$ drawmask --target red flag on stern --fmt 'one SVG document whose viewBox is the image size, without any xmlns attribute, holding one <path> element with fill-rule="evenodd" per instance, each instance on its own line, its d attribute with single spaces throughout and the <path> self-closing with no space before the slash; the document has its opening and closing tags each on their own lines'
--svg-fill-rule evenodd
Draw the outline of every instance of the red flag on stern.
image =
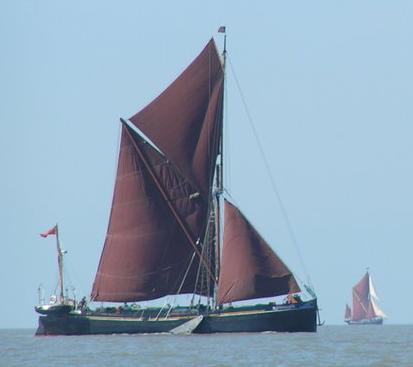
<svg viewBox="0 0 413 367">
<path fill-rule="evenodd" d="M 49 236 L 50 235 L 56 235 L 57 233 L 57 226 L 54 226 L 54 227 L 40 234 L 40 236 L 45 238 Z"/>
</svg>

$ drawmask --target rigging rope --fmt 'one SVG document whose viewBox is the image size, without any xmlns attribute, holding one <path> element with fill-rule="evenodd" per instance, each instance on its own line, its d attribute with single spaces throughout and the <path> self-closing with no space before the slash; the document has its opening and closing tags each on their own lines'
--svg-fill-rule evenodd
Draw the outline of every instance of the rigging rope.
<svg viewBox="0 0 413 367">
<path fill-rule="evenodd" d="M 231 174 L 230 176 L 231 167 L 230 150 L 229 148 L 231 144 L 229 131 L 228 100 L 228 88 L 224 88 L 224 115 L 223 119 L 224 129 L 224 134 L 225 138 L 223 141 L 223 148 L 224 152 L 222 152 L 224 155 L 224 164 L 226 168 L 223 172 L 224 176 L 224 180 L 225 186 L 231 189 Z M 226 83 L 227 81 L 227 75 L 226 78 Z"/>
<path fill-rule="evenodd" d="M 285 221 L 287 229 L 298 256 L 301 265 L 305 274 L 308 283 L 311 288 L 313 288 L 311 280 L 303 259 L 296 236 L 295 234 L 285 207 L 282 200 L 275 180 L 273 176 L 267 159 L 265 154 L 264 149 L 261 143 L 251 115 L 249 110 L 243 93 L 232 63 L 231 58 L 227 55 L 229 62 L 231 70 L 233 76 L 245 110 L 247 117 L 249 123 L 258 146 L 261 157 L 266 169 L 272 188 Z"/>
</svg>

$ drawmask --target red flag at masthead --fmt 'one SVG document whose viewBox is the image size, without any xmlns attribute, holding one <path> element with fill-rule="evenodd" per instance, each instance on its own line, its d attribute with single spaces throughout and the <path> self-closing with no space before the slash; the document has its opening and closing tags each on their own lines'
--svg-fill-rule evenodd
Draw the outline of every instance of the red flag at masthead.
<svg viewBox="0 0 413 367">
<path fill-rule="evenodd" d="M 220 26 L 218 30 L 218 33 L 225 33 L 226 31 L 226 27 L 224 26 Z"/>
<path fill-rule="evenodd" d="M 40 236 L 45 238 L 50 235 L 56 235 L 57 233 L 57 226 L 54 226 L 54 227 L 40 234 Z"/>
</svg>

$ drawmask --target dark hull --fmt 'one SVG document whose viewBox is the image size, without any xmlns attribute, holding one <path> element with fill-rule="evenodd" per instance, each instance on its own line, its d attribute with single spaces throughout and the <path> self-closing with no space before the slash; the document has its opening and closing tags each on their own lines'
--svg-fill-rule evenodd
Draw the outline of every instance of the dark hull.
<svg viewBox="0 0 413 367">
<path fill-rule="evenodd" d="M 360 321 L 345 320 L 345 322 L 349 325 L 382 325 L 383 323 L 383 318 L 379 317 L 378 318 L 368 319 L 358 320 Z"/>
<path fill-rule="evenodd" d="M 252 332 L 274 331 L 281 332 L 315 332 L 317 328 L 316 318 L 317 312 L 317 304 L 315 300 L 294 305 L 279 306 L 272 309 L 253 310 L 233 309 L 229 311 L 204 315 L 202 321 L 193 332 L 203 334 L 209 333 Z M 69 314 L 58 316 L 54 315 L 40 316 L 36 335 L 79 335 L 102 334 L 120 334 L 125 333 L 129 334 L 148 333 L 168 333 L 175 328 L 194 318 L 194 316 L 185 316 L 145 320 L 134 317 L 84 315 Z"/>
</svg>

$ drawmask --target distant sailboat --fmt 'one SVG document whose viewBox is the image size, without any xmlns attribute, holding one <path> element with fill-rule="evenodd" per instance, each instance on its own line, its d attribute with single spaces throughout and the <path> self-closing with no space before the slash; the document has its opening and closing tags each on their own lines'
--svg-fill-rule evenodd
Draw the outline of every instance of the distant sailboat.
<svg viewBox="0 0 413 367">
<path fill-rule="evenodd" d="M 344 321 L 350 325 L 365 325 L 374 324 L 378 325 L 383 323 L 383 319 L 387 317 L 378 305 L 378 298 L 369 273 L 368 270 L 363 277 L 353 288 L 353 310 L 347 305 L 346 305 Z"/>
</svg>

